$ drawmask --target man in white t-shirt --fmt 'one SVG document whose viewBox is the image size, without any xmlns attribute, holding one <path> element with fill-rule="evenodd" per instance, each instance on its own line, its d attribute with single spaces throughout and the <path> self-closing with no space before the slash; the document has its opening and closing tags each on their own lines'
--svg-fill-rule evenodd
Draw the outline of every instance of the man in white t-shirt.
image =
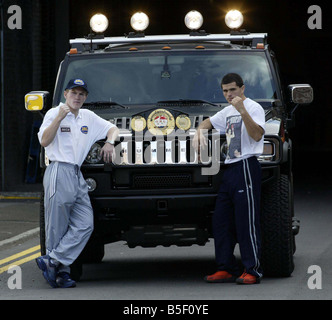
<svg viewBox="0 0 332 320">
<path fill-rule="evenodd" d="M 36 258 L 36 263 L 43 273 L 44 277 L 52 287 L 68 288 L 76 286 L 75 281 L 70 278 L 70 266 L 76 259 L 84 248 L 93 230 L 93 212 L 89 198 L 87 185 L 81 173 L 80 168 L 91 147 L 96 141 L 107 137 L 107 141 L 101 150 L 104 161 L 109 163 L 114 157 L 114 142 L 118 134 L 118 128 L 89 110 L 81 108 L 87 97 L 88 91 L 86 83 L 81 79 L 73 79 L 68 82 L 64 94 L 65 102 L 47 112 L 38 133 L 39 140 L 51 162 L 45 172 L 43 181 L 44 187 L 45 225 L 46 247 L 47 255 Z"/>
<path fill-rule="evenodd" d="M 238 74 L 230 73 L 223 77 L 221 84 L 224 96 L 230 104 L 213 116 L 203 121 L 199 126 L 193 140 L 193 145 L 197 151 L 207 146 L 207 141 L 203 134 L 204 130 L 215 128 L 226 135 L 227 147 L 227 155 L 225 161 L 226 167 L 218 194 L 213 219 L 213 231 L 215 247 L 216 260 L 218 271 L 211 275 L 204 277 L 207 282 L 236 282 L 240 284 L 250 284 L 259 283 L 262 276 L 260 262 L 261 246 L 259 217 L 261 185 L 261 168 L 257 158 L 263 151 L 265 126 L 265 114 L 263 109 L 258 103 L 244 96 L 245 87 L 242 79 Z M 239 243 L 242 263 L 245 269 L 240 277 L 238 272 L 234 254 L 235 243 Z"/>
</svg>

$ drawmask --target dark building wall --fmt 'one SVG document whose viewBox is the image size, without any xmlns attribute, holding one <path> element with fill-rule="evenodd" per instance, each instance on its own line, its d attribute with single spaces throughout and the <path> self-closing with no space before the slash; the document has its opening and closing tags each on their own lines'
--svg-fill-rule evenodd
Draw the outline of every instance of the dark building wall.
<svg viewBox="0 0 332 320">
<path fill-rule="evenodd" d="M 4 26 L 3 38 L 4 48 L 4 88 L 3 92 L 4 100 L 3 106 L 4 120 L 4 127 L 2 131 L 4 139 L 3 151 L 0 156 L 4 158 L 4 166 L 0 171 L 2 175 L 0 190 L 12 190 L 26 182 L 27 164 L 33 124 L 41 119 L 40 115 L 27 112 L 24 107 L 24 95 L 30 91 L 37 90 L 49 91 L 52 95 L 59 61 L 59 55 L 63 56 L 68 48 L 68 1 L 57 1 L 62 4 L 63 21 L 56 19 L 56 1 L 46 0 L 19 0 L 15 1 L 3 0 Z M 7 9 L 12 5 L 18 5 L 22 12 L 22 28 L 11 30 L 6 23 L 11 16 Z M 59 38 L 64 36 L 67 45 L 65 49 Z M 35 182 L 40 182 L 41 178 L 39 173 Z M 61 12 L 57 12 L 61 20 Z"/>
<path fill-rule="evenodd" d="M 3 15 L 4 19 L 3 23 L 4 65 L 3 71 L 4 75 L 4 83 L 2 95 L 4 96 L 3 105 L 1 105 L 4 125 L 1 132 L 4 136 L 4 144 L 1 146 L 3 151 L 1 156 L 4 160 L 4 166 L 1 171 L 2 175 L 2 182 L 7 186 L 23 181 L 23 173 L 27 158 L 27 149 L 31 127 L 31 121 L 32 115 L 27 116 L 23 114 L 22 105 L 24 93 L 28 90 L 31 83 L 31 79 L 33 63 L 33 59 L 31 47 L 32 45 L 30 35 L 32 31 L 32 24 L 23 21 L 21 30 L 17 29 L 11 30 L 7 24 L 10 16 L 7 12 L 10 5 L 15 4 L 20 5 L 21 8 L 28 16 L 33 17 L 33 6 L 32 1 L 26 1 L 19 4 L 12 1 L 3 1 Z"/>
</svg>

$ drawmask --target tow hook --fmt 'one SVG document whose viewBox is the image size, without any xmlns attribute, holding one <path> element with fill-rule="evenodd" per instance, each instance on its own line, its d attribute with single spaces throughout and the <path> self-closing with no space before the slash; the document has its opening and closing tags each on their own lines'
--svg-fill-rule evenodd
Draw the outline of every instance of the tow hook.
<svg viewBox="0 0 332 320">
<path fill-rule="evenodd" d="M 295 217 L 293 217 L 292 220 L 292 231 L 294 236 L 298 234 L 300 229 L 300 220 Z"/>
</svg>

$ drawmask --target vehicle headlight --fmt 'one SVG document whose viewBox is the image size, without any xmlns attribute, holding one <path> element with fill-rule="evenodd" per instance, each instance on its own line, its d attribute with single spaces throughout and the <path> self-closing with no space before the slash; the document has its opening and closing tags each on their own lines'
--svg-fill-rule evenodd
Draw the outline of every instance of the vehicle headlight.
<svg viewBox="0 0 332 320">
<path fill-rule="evenodd" d="M 98 143 L 94 143 L 91 148 L 85 160 L 87 162 L 91 164 L 93 164 L 97 163 L 101 161 L 102 157 L 100 153 L 101 149 L 101 147 Z"/>
<path fill-rule="evenodd" d="M 203 17 L 200 12 L 196 11 L 197 10 L 193 10 L 189 12 L 188 12 L 185 17 L 184 20 L 186 27 L 191 30 L 197 30 L 202 26 L 203 22 Z"/>
<path fill-rule="evenodd" d="M 243 23 L 243 16 L 241 12 L 237 10 L 231 10 L 226 14 L 225 18 L 225 22 L 227 26 L 231 29 L 238 29 Z"/>
<path fill-rule="evenodd" d="M 96 14 L 90 18 L 90 26 L 93 31 L 97 33 L 102 33 L 107 29 L 109 22 L 108 24 L 108 20 L 106 16 L 102 14 Z"/>
<path fill-rule="evenodd" d="M 149 23 L 149 19 L 147 15 L 145 13 L 141 12 L 136 12 L 131 18 L 130 23 L 132 28 L 137 31 L 143 31 L 148 27 Z"/>
</svg>

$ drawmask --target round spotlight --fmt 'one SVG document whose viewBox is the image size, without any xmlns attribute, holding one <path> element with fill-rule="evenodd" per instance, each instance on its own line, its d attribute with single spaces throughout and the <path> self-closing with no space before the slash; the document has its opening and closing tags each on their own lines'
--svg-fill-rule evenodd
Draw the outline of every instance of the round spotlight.
<svg viewBox="0 0 332 320">
<path fill-rule="evenodd" d="M 130 23 L 132 28 L 137 31 L 143 31 L 148 27 L 149 23 L 149 19 L 147 15 L 145 13 L 141 12 L 136 12 L 131 18 Z"/>
<path fill-rule="evenodd" d="M 231 29 L 238 29 L 243 23 L 244 18 L 241 12 L 237 10 L 232 10 L 228 12 L 225 17 L 225 22 L 227 26 Z"/>
<path fill-rule="evenodd" d="M 202 26 L 203 22 L 203 17 L 200 12 L 196 11 L 197 10 L 192 10 L 186 14 L 184 21 L 187 28 L 191 30 L 197 30 Z"/>
<path fill-rule="evenodd" d="M 97 33 L 101 33 L 105 31 L 107 29 L 109 22 L 108 24 L 108 20 L 106 16 L 102 14 L 96 14 L 90 18 L 90 26 L 93 31 Z"/>
</svg>

